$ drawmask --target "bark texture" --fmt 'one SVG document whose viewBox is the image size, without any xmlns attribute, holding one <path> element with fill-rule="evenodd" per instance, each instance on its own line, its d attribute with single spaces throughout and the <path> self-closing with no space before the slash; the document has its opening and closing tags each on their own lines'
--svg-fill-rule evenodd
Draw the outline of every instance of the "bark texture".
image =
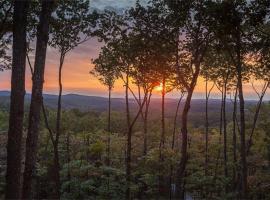
<svg viewBox="0 0 270 200">
<path fill-rule="evenodd" d="M 14 3 L 13 28 L 13 54 L 11 82 L 10 112 L 8 133 L 7 156 L 6 186 L 5 197 L 7 199 L 20 199 L 21 181 L 21 153 L 23 129 L 24 107 L 25 83 L 25 75 L 26 53 L 26 34 L 27 18 L 28 6 L 29 2 L 27 0 L 23 1 L 17 0 Z"/>
<path fill-rule="evenodd" d="M 42 96 L 43 90 L 44 74 L 46 55 L 47 46 L 49 33 L 49 21 L 51 14 L 54 1 L 50 0 L 47 1 L 43 0 L 42 3 L 42 9 L 40 15 L 40 21 L 38 27 L 37 33 L 36 52 L 35 58 L 34 73 L 32 79 L 33 80 L 32 93 L 30 108 L 28 130 L 26 144 L 26 154 L 25 167 L 23 179 L 23 184 L 22 199 L 31 199 L 31 190 L 32 181 L 34 174 L 36 160 L 37 154 L 37 147 L 39 130 L 40 120 L 40 115 L 42 104 Z"/>
</svg>

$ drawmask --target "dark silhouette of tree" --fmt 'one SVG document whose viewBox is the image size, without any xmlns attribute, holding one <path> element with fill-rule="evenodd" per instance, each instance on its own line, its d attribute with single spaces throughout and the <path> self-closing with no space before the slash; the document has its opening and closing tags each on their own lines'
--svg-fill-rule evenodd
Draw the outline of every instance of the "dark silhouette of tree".
<svg viewBox="0 0 270 200">
<path fill-rule="evenodd" d="M 241 167 L 241 198 L 247 198 L 247 172 L 246 149 L 246 142 L 245 109 L 245 105 L 243 90 L 243 81 L 244 61 L 244 57 L 247 52 L 246 34 L 246 30 L 244 30 L 244 27 L 246 20 L 245 12 L 244 11 L 246 7 L 246 2 L 229 2 L 223 1 L 219 3 L 213 3 L 214 7 L 213 17 L 215 26 L 214 30 L 216 37 L 220 40 L 223 47 L 227 52 L 231 59 L 236 69 L 236 73 L 238 90 L 239 101 L 240 115 L 240 129 Z"/>
<path fill-rule="evenodd" d="M 49 34 L 49 24 L 54 2 L 53 0 L 49 1 L 42 1 L 42 9 L 40 15 L 40 21 L 38 26 L 36 48 L 35 62 L 34 71 L 32 79 L 33 81 L 31 102 L 30 106 L 29 119 L 28 131 L 26 143 L 26 155 L 23 182 L 22 199 L 30 199 L 32 191 L 31 187 L 32 183 L 32 179 L 35 168 L 37 153 L 37 147 L 39 130 L 40 118 L 40 112 L 42 105 L 43 100 L 42 99 L 42 94 L 44 78 L 44 74 L 46 55 L 47 45 Z"/>
<path fill-rule="evenodd" d="M 107 146 L 107 158 L 106 163 L 109 167 L 110 165 L 110 150 L 111 120 L 111 93 L 114 86 L 115 81 L 119 78 L 120 74 L 118 67 L 117 69 L 118 61 L 116 57 L 115 59 L 114 51 L 108 47 L 106 47 L 106 46 L 102 48 L 102 50 L 97 59 L 93 60 L 93 63 L 95 66 L 93 70 L 90 73 L 97 77 L 101 83 L 108 87 L 108 116 L 107 133 L 108 131 Z"/>
<path fill-rule="evenodd" d="M 248 168 L 247 163 L 247 159 L 246 130 L 245 104 L 243 88 L 243 82 L 250 80 L 251 72 L 254 67 L 254 63 L 252 63 L 252 57 L 258 53 L 258 41 L 260 41 L 257 36 L 258 30 L 261 26 L 260 24 L 266 15 L 265 5 L 270 4 L 265 1 L 261 1 L 260 3 L 253 1 L 249 3 L 245 1 L 241 2 L 235 1 L 227 2 L 229 1 L 223 1 L 219 2 L 212 2 L 209 4 L 212 11 L 209 15 L 208 21 L 210 25 L 211 30 L 219 41 L 221 48 L 225 50 L 235 71 L 232 71 L 234 77 L 237 81 L 237 93 L 239 97 L 240 123 L 240 142 L 241 168 L 240 170 L 241 180 L 239 184 L 240 188 L 240 198 L 247 198 L 248 194 L 247 177 L 247 172 Z M 255 7 L 256 12 L 253 11 Z"/>
<path fill-rule="evenodd" d="M 209 120 L 208 108 L 209 104 L 209 99 L 212 91 L 215 85 L 215 83 L 213 82 L 209 89 L 210 76 L 211 76 L 209 71 L 208 70 L 207 66 L 206 69 L 204 67 L 203 72 L 205 72 L 205 173 L 206 177 L 208 175 L 208 171 L 209 155 Z"/>
<path fill-rule="evenodd" d="M 192 1 L 186 9 L 187 13 L 186 23 L 178 29 L 182 36 L 178 41 L 179 49 L 179 60 L 177 60 L 177 77 L 180 84 L 184 86 L 187 93 L 186 100 L 183 109 L 181 119 L 181 136 L 182 134 L 181 143 L 181 158 L 177 170 L 176 174 L 177 178 L 176 183 L 176 198 L 183 198 L 184 192 L 184 188 L 183 181 L 185 174 L 186 166 L 188 159 L 187 144 L 188 146 L 188 129 L 187 125 L 188 121 L 188 115 L 191 101 L 193 94 L 201 69 L 201 64 L 203 60 L 207 47 L 209 40 L 209 35 L 204 27 L 203 23 L 204 21 L 203 17 L 204 6 L 202 2 Z"/>
<path fill-rule="evenodd" d="M 249 7 L 250 11 L 248 12 L 249 16 L 248 21 L 249 19 L 248 27 L 252 30 L 254 43 L 253 48 L 253 55 L 250 56 L 250 60 L 253 60 L 250 62 L 251 68 L 251 75 L 255 81 L 263 82 L 260 92 L 253 83 L 253 81 L 250 81 L 253 89 L 258 97 L 258 100 L 254 115 L 250 134 L 248 138 L 247 145 L 247 156 L 249 155 L 251 146 L 252 146 L 254 133 L 256 128 L 257 123 L 261 107 L 263 100 L 269 86 L 269 55 L 269 38 L 270 34 L 269 29 L 269 17 L 270 13 L 269 11 L 270 3 L 266 1 L 256 2 L 258 1 L 253 1 Z"/>
<path fill-rule="evenodd" d="M 113 49 L 109 49 L 111 48 L 105 46 L 100 53 L 98 58 L 94 60 L 93 59 L 94 68 L 90 73 L 97 77 L 101 83 L 108 87 L 108 113 L 107 134 L 107 146 L 106 153 L 107 151 L 106 160 L 106 164 L 107 166 L 111 166 L 111 136 L 112 132 L 111 129 L 111 93 L 114 86 L 115 81 L 119 78 L 120 74 L 119 68 L 117 68 L 118 62 L 117 58 L 115 56 Z M 110 189 L 110 183 L 108 180 L 108 192 Z M 110 196 L 106 197 L 110 199 Z"/>
<path fill-rule="evenodd" d="M 52 24 L 51 35 L 49 42 L 50 45 L 58 50 L 60 54 L 59 63 L 59 69 L 58 78 L 59 90 L 57 108 L 56 128 L 55 129 L 54 137 L 51 136 L 53 146 L 54 156 L 54 167 L 53 174 L 55 186 L 55 197 L 60 199 L 60 164 L 58 148 L 60 135 L 61 135 L 61 123 L 62 101 L 62 93 L 63 89 L 62 82 L 62 72 L 65 58 L 68 52 L 72 50 L 80 44 L 88 40 L 90 32 L 89 29 L 89 25 L 94 24 L 94 20 L 95 13 L 90 17 L 89 8 L 89 0 L 81 1 L 74 1 L 72 0 L 68 1 L 64 0 L 62 1 L 58 1 L 58 5 L 56 10 L 53 14 Z"/>
<path fill-rule="evenodd" d="M 25 83 L 25 73 L 26 51 L 26 31 L 27 23 L 28 1 L 14 1 L 13 28 L 13 53 L 11 85 L 10 109 L 9 126 L 8 134 L 7 155 L 6 187 L 6 199 L 20 199 L 21 183 L 21 175 L 22 139 L 23 129 L 24 107 Z"/>
</svg>

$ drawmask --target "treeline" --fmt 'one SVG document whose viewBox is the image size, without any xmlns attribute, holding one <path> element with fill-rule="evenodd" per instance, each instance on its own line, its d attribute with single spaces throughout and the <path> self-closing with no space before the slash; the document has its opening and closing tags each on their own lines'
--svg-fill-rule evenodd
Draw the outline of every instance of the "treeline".
<svg viewBox="0 0 270 200">
<path fill-rule="evenodd" d="M 3 1 L 0 8 L 1 18 L 1 65 L 3 69 L 11 66 L 12 73 L 7 152 L 6 187 L 5 192 L 6 199 L 30 199 L 33 192 L 32 184 L 37 166 L 39 134 L 42 114 L 52 149 L 51 171 L 52 193 L 49 198 L 60 199 L 63 182 L 61 172 L 64 166 L 61 160 L 62 136 L 66 134 L 63 125 L 64 112 L 62 110 L 62 73 L 66 56 L 76 47 L 94 37 L 103 43 L 99 56 L 92 61 L 95 66 L 90 73 L 96 76 L 108 89 L 109 98 L 106 133 L 106 159 L 97 166 L 117 169 L 125 167 L 124 181 L 125 199 L 144 198 L 149 190 L 147 182 L 143 181 L 139 191 L 134 190 L 134 183 L 139 184 L 140 170 L 144 171 L 144 165 L 135 166 L 135 151 L 134 146 L 135 128 L 141 120 L 143 150 L 139 158 L 142 162 L 146 162 L 153 149 L 157 150 L 155 177 L 152 181 L 157 185 L 150 188 L 157 191 L 151 193 L 161 197 L 183 199 L 187 191 L 187 186 L 195 181 L 210 180 L 209 185 L 201 185 L 199 198 L 222 198 L 229 194 L 234 198 L 244 199 L 253 198 L 267 198 L 266 194 L 252 193 L 252 186 L 250 182 L 256 172 L 252 158 L 259 116 L 263 100 L 269 86 L 269 1 L 207 1 L 168 1 L 154 0 L 143 6 L 138 0 L 135 5 L 121 14 L 111 10 L 99 11 L 92 11 L 89 1 L 66 0 L 16 1 Z M 124 157 L 120 167 L 112 162 L 111 140 L 113 133 L 111 121 L 111 95 L 115 82 L 118 78 L 124 82 L 126 107 L 125 122 L 122 126 L 123 152 Z M 43 103 L 42 97 L 47 45 L 58 50 L 59 54 L 58 78 L 59 90 L 57 108 L 52 119 Z M 196 130 L 190 130 L 188 126 L 190 105 L 199 77 L 203 77 L 205 82 L 205 126 L 203 132 L 202 144 L 191 139 Z M 219 89 L 222 101 L 219 116 L 219 131 L 217 156 L 210 155 L 213 129 L 209 124 L 208 102 L 214 87 Z M 157 86 L 161 91 L 161 113 L 160 126 L 156 131 L 159 140 L 154 146 L 149 138 L 149 107 L 153 91 Z M 175 110 L 171 140 L 168 142 L 168 122 L 165 117 L 166 109 L 165 105 L 166 95 L 172 91 L 179 91 L 179 103 Z M 32 71 L 32 94 L 27 125 L 25 131 L 23 122 L 24 117 L 25 73 L 26 61 Z M 259 99 L 252 115 L 247 115 L 243 86 L 246 82 L 251 84 Z M 200 179 L 189 182 L 190 170 L 195 170 L 203 167 L 204 175 Z M 195 158 L 200 158 L 194 152 L 201 144 L 203 151 L 203 162 L 196 166 Z M 232 116 L 232 121 L 228 121 L 226 109 L 228 101 L 232 101 L 234 105 Z M 134 98 L 138 106 L 137 112 L 130 113 L 129 99 Z M 222 193 L 217 192 L 215 185 L 221 174 L 223 178 Z M 35 57 L 33 67 L 28 56 L 35 46 Z M 169 157 L 168 149 L 176 154 L 175 162 L 168 162 Z M 25 156 L 22 152 L 24 130 L 26 133 Z M 111 184 L 110 173 L 104 169 L 109 177 L 106 190 L 110 190 Z M 72 157 L 68 153 L 66 162 L 69 169 Z M 67 152 L 70 151 L 70 132 L 67 138 Z M 12 63 L 10 63 L 9 48 L 12 41 Z M 263 82 L 262 88 L 255 87 L 257 82 Z M 179 108 L 183 100 L 184 104 L 179 116 Z M 91 158 L 85 158 L 85 162 L 93 162 Z M 89 121 L 90 126 L 95 125 L 95 121 Z M 22 167 L 22 157 L 25 157 L 25 163 Z M 195 166 L 187 168 L 192 161 Z M 181 130 L 176 126 L 179 121 Z M 71 178 L 71 174 L 68 170 L 68 177 Z M 91 198 L 91 187 L 88 194 Z M 114 177 L 116 183 L 119 177 Z M 222 165 L 222 172 L 218 169 Z M 269 191 L 267 184 L 265 190 Z"/>
</svg>

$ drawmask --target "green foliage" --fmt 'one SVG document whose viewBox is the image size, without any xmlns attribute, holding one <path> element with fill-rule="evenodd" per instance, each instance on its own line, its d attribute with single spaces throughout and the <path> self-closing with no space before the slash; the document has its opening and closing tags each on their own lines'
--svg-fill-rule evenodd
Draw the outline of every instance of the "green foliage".
<svg viewBox="0 0 270 200">
<path fill-rule="evenodd" d="M 58 49 L 60 53 L 66 53 L 75 47 L 82 42 L 82 34 L 84 34 L 86 38 L 90 32 L 89 27 L 92 21 L 91 16 L 89 10 L 89 0 L 61 0 L 57 2 L 57 6 L 55 11 L 52 15 L 51 36 L 49 42 L 51 46 Z"/>
<path fill-rule="evenodd" d="M 70 163 L 65 164 L 62 171 L 63 175 L 66 179 L 63 183 L 62 186 L 63 197 L 67 199 L 108 199 L 106 198 L 113 199 L 124 199 L 125 183 L 125 174 L 121 170 L 114 168 L 103 166 L 95 166 L 87 163 L 87 162 L 80 160 L 75 160 Z M 68 172 L 72 176 L 69 180 L 67 177 Z"/>
</svg>

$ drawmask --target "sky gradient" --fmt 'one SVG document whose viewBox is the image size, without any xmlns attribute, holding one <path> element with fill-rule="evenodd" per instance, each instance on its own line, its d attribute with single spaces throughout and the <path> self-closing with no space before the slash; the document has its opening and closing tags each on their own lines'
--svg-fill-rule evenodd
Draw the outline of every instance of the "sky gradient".
<svg viewBox="0 0 270 200">
<path fill-rule="evenodd" d="M 63 69 L 63 91 L 65 94 L 70 93 L 82 94 L 92 96 L 107 96 L 107 91 L 106 87 L 99 83 L 99 81 L 89 73 L 93 66 L 91 63 L 91 59 L 96 58 L 102 45 L 102 44 L 98 42 L 96 38 L 92 38 L 92 39 L 82 44 L 67 54 Z M 44 93 L 58 94 L 58 75 L 59 55 L 58 51 L 52 48 L 48 47 L 47 53 L 44 88 Z M 105 8 L 120 10 L 124 9 L 135 4 L 135 0 L 92 0 L 91 8 L 103 10 Z M 10 81 L 11 71 L 5 71 L 0 73 L 0 90 L 10 90 Z M 123 84 L 119 79 L 115 85 L 112 96 L 115 97 L 124 97 L 124 89 Z M 204 98 L 204 81 L 200 78 L 196 87 L 194 95 L 194 98 Z M 250 84 L 244 86 L 245 96 L 248 99 L 257 99 L 257 98 Z M 31 91 L 31 76 L 28 64 L 27 66 L 26 73 L 26 91 L 30 93 Z M 215 88 L 210 98 L 219 98 L 219 91 Z M 176 92 L 169 93 L 168 97 L 176 98 L 180 95 Z M 34 60 L 34 51 L 30 56 L 33 66 Z M 160 96 L 160 92 L 156 90 L 154 96 L 156 97 Z M 270 99 L 268 94 L 265 99 Z"/>
</svg>

